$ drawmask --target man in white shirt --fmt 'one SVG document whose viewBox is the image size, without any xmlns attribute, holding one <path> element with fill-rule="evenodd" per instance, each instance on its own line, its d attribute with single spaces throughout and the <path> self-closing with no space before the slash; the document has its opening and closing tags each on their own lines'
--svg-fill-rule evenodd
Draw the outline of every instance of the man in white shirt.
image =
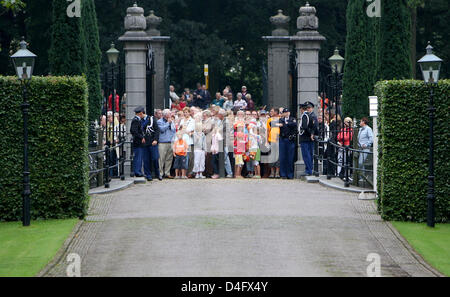
<svg viewBox="0 0 450 297">
<path fill-rule="evenodd" d="M 370 152 L 370 149 L 373 143 L 373 132 L 372 128 L 368 125 L 368 119 L 365 117 L 363 117 L 360 122 L 360 127 L 361 127 L 358 134 L 358 143 L 359 147 L 363 152 L 360 153 L 358 163 L 359 168 L 360 168 L 364 169 L 364 162 L 365 162 L 368 155 L 367 153 Z"/>
</svg>

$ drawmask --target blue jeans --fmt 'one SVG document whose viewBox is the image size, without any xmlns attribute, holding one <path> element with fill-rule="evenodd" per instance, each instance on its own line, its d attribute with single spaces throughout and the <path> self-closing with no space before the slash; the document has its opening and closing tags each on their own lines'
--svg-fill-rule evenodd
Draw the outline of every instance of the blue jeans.
<svg viewBox="0 0 450 297">
<path fill-rule="evenodd" d="M 371 151 L 370 150 L 369 148 L 363 149 L 361 148 L 362 151 L 367 152 L 367 153 L 360 152 L 358 162 L 358 167 L 361 169 L 365 169 L 365 168 L 364 164 L 366 160 L 369 155 L 370 154 L 366 154 Z"/>
<path fill-rule="evenodd" d="M 295 146 L 295 142 L 290 140 L 286 138 L 281 138 L 280 136 L 280 149 L 279 153 L 280 165 L 280 176 L 282 177 L 286 177 L 292 179 L 294 176 L 294 166 Z"/>
<path fill-rule="evenodd" d="M 134 153 L 133 164 L 133 169 L 135 176 L 142 176 L 142 168 L 144 151 L 144 147 L 134 147 L 133 149 Z"/>
<path fill-rule="evenodd" d="M 228 147 L 226 146 L 224 146 L 224 160 L 225 170 L 227 175 L 233 175 L 233 173 L 229 156 L 228 151 Z"/>
<path fill-rule="evenodd" d="M 305 165 L 305 173 L 311 175 L 312 175 L 313 165 L 313 156 L 314 146 L 314 142 L 310 141 L 306 142 L 300 142 L 302 155 Z"/>
<path fill-rule="evenodd" d="M 248 172 L 252 172 L 255 171 L 255 162 L 254 160 L 250 160 L 246 162 L 246 167 Z"/>
<path fill-rule="evenodd" d="M 144 173 L 147 179 L 148 178 L 152 178 L 152 165 L 153 165 L 155 169 L 155 173 L 156 173 L 158 177 L 160 173 L 159 170 L 159 154 L 158 147 L 157 145 L 155 146 L 148 146 L 144 147 L 143 159 L 144 167 Z"/>
<path fill-rule="evenodd" d="M 219 154 L 212 154 L 211 159 L 212 164 L 213 162 L 212 166 L 213 164 L 213 171 L 215 175 L 219 175 L 220 174 L 219 161 Z"/>
<path fill-rule="evenodd" d="M 109 152 L 109 159 L 108 163 L 110 167 L 117 165 L 117 159 L 116 150 L 114 149 L 110 151 Z M 110 169 L 109 176 L 112 177 L 118 177 L 118 166 L 111 168 Z"/>
</svg>

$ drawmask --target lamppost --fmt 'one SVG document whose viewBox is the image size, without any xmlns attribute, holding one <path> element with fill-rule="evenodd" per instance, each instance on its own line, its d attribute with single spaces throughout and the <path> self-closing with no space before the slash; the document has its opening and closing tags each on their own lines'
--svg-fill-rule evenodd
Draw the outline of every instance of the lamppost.
<svg viewBox="0 0 450 297">
<path fill-rule="evenodd" d="M 108 61 L 111 67 L 112 91 L 112 111 L 113 117 L 112 128 L 113 132 L 112 134 L 113 138 L 110 143 L 114 148 L 115 144 L 114 121 L 114 114 L 116 111 L 116 103 L 115 105 L 116 95 L 115 77 L 114 68 L 117 63 L 120 52 L 116 49 L 114 43 L 111 43 L 110 49 L 106 52 L 108 59 Z M 109 135 L 108 126 L 108 119 L 106 128 L 107 132 L 107 138 L 106 138 L 108 167 L 106 176 L 107 180 L 108 188 L 109 186 L 109 169 L 110 157 L 110 153 L 108 145 L 108 133 Z M 123 172 L 121 174 L 122 180 L 124 179 Z M 120 167 L 117 167 L 118 172 Z"/>
<path fill-rule="evenodd" d="M 429 128 L 429 170 L 428 183 L 427 206 L 427 224 L 430 228 L 435 226 L 435 209 L 434 205 L 435 201 L 434 184 L 435 184 L 434 169 L 434 126 L 434 119 L 436 110 L 434 106 L 434 89 L 438 82 L 442 59 L 433 54 L 433 48 L 429 41 L 426 50 L 427 54 L 418 61 L 423 75 L 423 78 L 430 90 L 429 107 L 428 109 L 429 113 L 429 119 L 430 123 Z"/>
<path fill-rule="evenodd" d="M 342 70 L 344 63 L 345 59 L 340 55 L 337 46 L 332 56 L 328 59 L 332 69 L 332 73 L 327 76 L 326 82 L 327 86 L 332 89 L 332 95 L 329 99 L 333 98 L 333 102 L 330 102 L 328 110 L 329 114 L 329 133 L 331 134 L 331 111 L 332 105 L 334 102 L 335 108 L 335 115 L 336 115 L 334 136 L 335 144 L 337 143 L 337 136 L 338 132 L 337 119 L 338 114 L 340 114 L 339 101 L 340 96 L 342 89 L 342 76 L 343 78 Z M 328 143 L 327 166 L 327 179 L 331 179 L 332 164 L 331 163 L 330 156 L 336 149 L 330 144 L 331 140 L 331 135 L 329 137 Z"/>
<path fill-rule="evenodd" d="M 341 85 L 342 77 L 342 70 L 344 63 L 345 59 L 341 56 L 340 56 L 338 48 L 336 46 L 336 48 L 333 55 L 329 58 L 329 62 L 331 66 L 332 72 L 333 77 L 334 75 L 334 82 L 333 87 L 335 88 L 334 90 L 336 109 L 336 114 L 340 114 L 339 103 L 340 96 L 342 84 Z"/>
<path fill-rule="evenodd" d="M 22 37 L 20 44 L 20 48 L 16 53 L 11 56 L 14 66 L 17 75 L 22 84 L 23 90 L 23 102 L 21 106 L 23 114 L 24 142 L 24 161 L 23 184 L 24 188 L 23 195 L 23 226 L 30 226 L 30 196 L 31 192 L 30 187 L 30 180 L 29 175 L 30 175 L 28 163 L 28 114 L 30 105 L 27 96 L 27 88 L 31 80 L 34 68 L 35 60 L 37 56 L 27 49 L 27 44 Z"/>
</svg>

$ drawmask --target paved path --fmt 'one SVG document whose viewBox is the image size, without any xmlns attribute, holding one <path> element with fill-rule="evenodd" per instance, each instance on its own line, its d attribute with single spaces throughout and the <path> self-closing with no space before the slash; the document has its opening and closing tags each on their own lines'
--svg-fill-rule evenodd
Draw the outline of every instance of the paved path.
<svg viewBox="0 0 450 297">
<path fill-rule="evenodd" d="M 366 260 L 368 253 L 380 254 L 382 276 L 433 276 L 432 271 L 428 270 L 382 220 L 376 213 L 373 201 L 359 201 L 356 194 L 350 194 L 295 180 L 222 180 L 172 180 L 136 185 L 117 193 L 94 196 L 91 201 L 90 215 L 74 234 L 65 251 L 56 263 L 49 266 L 43 275 L 50 276 L 65 276 L 67 254 L 74 252 L 81 256 L 81 276 L 258 276 L 365 276 L 369 264 Z"/>
</svg>

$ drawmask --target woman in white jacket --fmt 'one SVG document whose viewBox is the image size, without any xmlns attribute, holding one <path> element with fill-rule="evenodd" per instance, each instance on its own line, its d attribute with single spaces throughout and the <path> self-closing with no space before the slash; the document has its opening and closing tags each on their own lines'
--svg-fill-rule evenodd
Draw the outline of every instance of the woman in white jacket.
<svg viewBox="0 0 450 297">
<path fill-rule="evenodd" d="M 195 122 L 193 118 L 191 117 L 190 113 L 191 111 L 189 107 L 185 107 L 183 110 L 184 118 L 180 120 L 179 127 L 178 131 L 179 130 L 183 131 L 184 135 L 183 138 L 185 138 L 187 143 L 189 146 L 188 153 L 188 157 L 186 158 L 186 162 L 188 162 L 188 174 L 191 175 L 193 170 L 194 162 L 193 136 L 193 135 L 195 128 Z"/>
</svg>

